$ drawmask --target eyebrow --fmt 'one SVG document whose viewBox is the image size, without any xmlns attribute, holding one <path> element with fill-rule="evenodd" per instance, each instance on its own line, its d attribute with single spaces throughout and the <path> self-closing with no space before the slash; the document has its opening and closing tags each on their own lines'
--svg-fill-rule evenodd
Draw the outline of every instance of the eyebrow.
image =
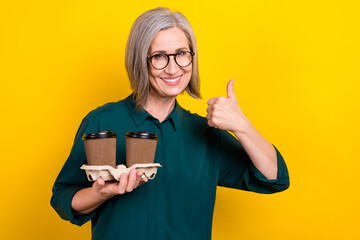
<svg viewBox="0 0 360 240">
<path fill-rule="evenodd" d="M 165 53 L 166 55 L 167 51 L 162 50 L 159 50 L 151 52 L 152 53 L 149 55 L 153 55 L 157 53 Z M 190 51 L 189 48 L 185 47 L 181 47 L 183 48 L 179 48 L 175 50 L 176 53 L 183 50 Z"/>
</svg>

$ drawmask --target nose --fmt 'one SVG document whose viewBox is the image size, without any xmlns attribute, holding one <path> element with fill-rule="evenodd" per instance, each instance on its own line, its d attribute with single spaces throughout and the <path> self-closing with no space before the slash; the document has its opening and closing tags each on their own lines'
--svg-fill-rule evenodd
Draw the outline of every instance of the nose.
<svg viewBox="0 0 360 240">
<path fill-rule="evenodd" d="M 165 72 L 169 74 L 176 74 L 178 69 L 178 65 L 176 64 L 174 56 L 169 56 L 169 61 L 168 65 L 165 69 Z"/>
</svg>

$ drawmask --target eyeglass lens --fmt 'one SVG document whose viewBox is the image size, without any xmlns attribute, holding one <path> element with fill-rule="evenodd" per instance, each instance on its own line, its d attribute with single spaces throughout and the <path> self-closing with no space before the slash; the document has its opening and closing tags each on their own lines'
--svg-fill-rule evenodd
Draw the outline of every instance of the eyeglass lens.
<svg viewBox="0 0 360 240">
<path fill-rule="evenodd" d="M 151 63 L 154 68 L 160 70 L 165 68 L 168 64 L 170 60 L 169 58 L 170 56 L 174 56 L 174 59 L 178 66 L 182 67 L 186 67 L 189 66 L 192 61 L 192 54 L 189 52 L 187 52 L 183 51 L 176 54 L 157 54 L 151 57 Z"/>
</svg>

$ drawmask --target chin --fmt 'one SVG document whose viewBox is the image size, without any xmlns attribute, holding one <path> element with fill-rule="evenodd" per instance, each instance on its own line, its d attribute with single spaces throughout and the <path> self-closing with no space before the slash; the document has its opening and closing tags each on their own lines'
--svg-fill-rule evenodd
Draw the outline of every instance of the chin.
<svg viewBox="0 0 360 240">
<path fill-rule="evenodd" d="M 183 92 L 175 92 L 177 93 L 171 92 L 167 92 L 169 93 L 164 93 L 164 96 L 167 97 L 175 97 L 175 98 Z"/>
</svg>

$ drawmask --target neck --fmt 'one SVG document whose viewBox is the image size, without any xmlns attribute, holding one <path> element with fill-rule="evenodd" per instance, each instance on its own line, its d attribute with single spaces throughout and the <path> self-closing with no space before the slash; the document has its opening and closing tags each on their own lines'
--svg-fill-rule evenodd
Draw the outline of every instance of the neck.
<svg viewBox="0 0 360 240">
<path fill-rule="evenodd" d="M 144 109 L 154 117 L 158 119 L 161 122 L 165 120 L 166 118 L 174 108 L 175 106 L 175 97 L 171 97 L 167 98 L 156 96 L 149 94 L 149 96 L 146 103 L 144 107 Z"/>
</svg>

